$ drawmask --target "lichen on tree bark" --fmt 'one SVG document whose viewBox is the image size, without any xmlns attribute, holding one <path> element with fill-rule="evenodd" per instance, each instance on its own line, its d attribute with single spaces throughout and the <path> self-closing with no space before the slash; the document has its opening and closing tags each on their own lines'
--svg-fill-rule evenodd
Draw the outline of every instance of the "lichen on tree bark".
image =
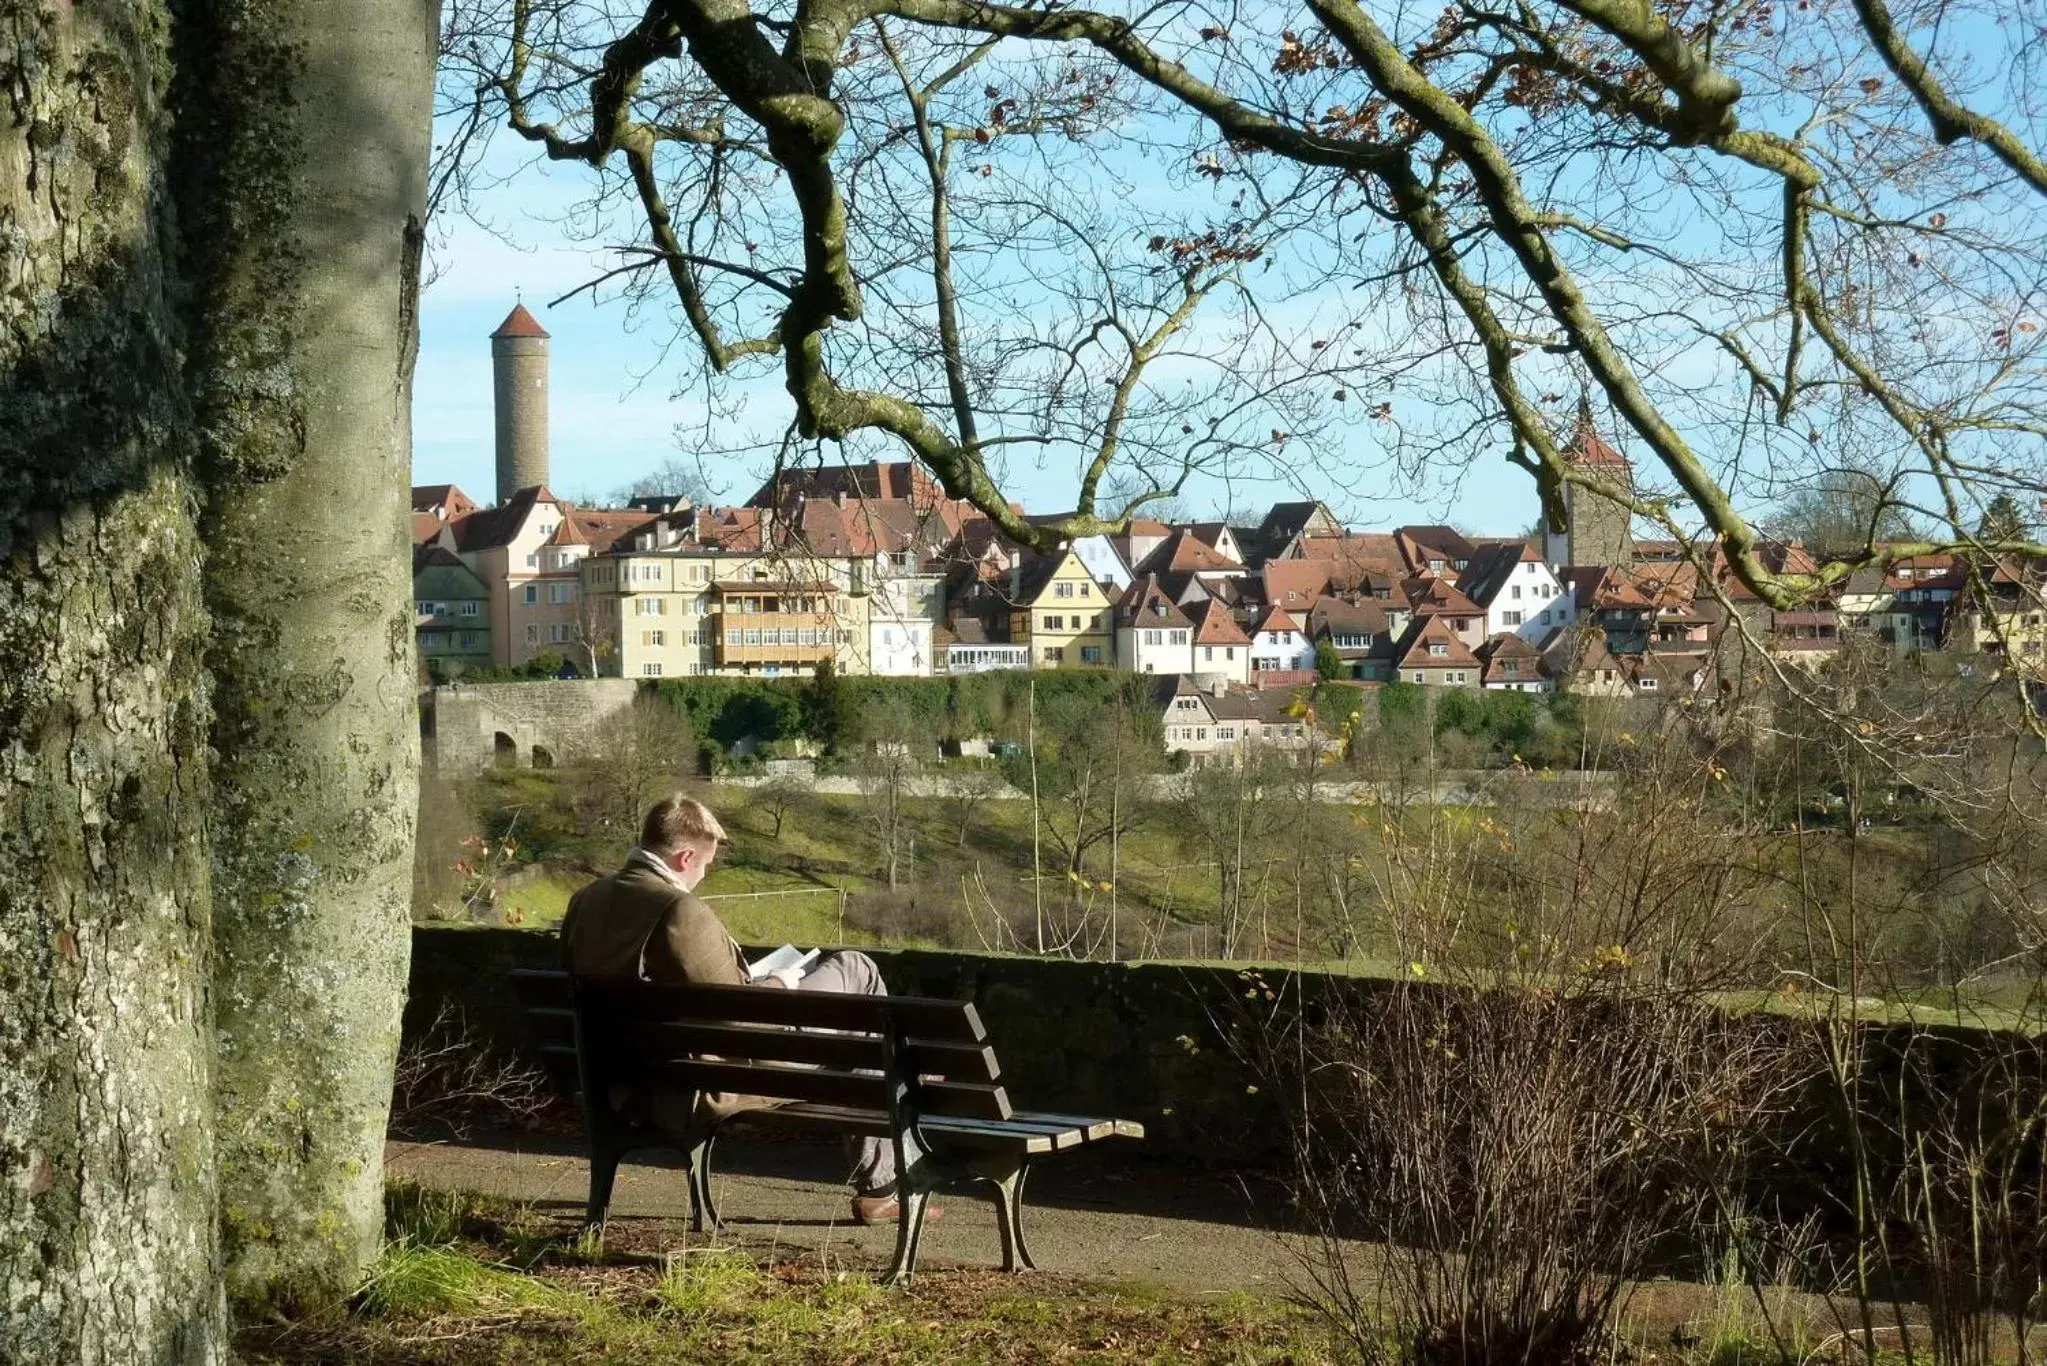
<svg viewBox="0 0 2047 1366">
<path fill-rule="evenodd" d="M 205 115 L 186 130 L 187 163 L 201 192 L 192 273 L 209 300 L 192 376 L 202 419 L 202 450 L 214 487 L 205 520 L 217 763 L 214 804 L 220 1154 L 230 1292 L 253 1305 L 321 1303 L 347 1295 L 376 1251 L 381 1227 L 381 1155 L 406 969 L 416 732 L 407 542 L 412 253 L 424 199 L 435 10 L 430 0 L 239 0 L 214 6 L 208 35 L 215 58 L 194 83 Z"/>
<path fill-rule="evenodd" d="M 224 1360 L 226 1327 L 218 1274 L 207 987 L 206 711 L 190 418 L 176 383 L 177 320 L 168 277 L 163 72 L 168 64 L 167 15 L 156 5 L 0 11 L 0 61 L 11 115 L 0 126 L 0 463 L 9 473 L 0 491 L 0 646 L 9 662 L 0 672 L 0 1359 L 13 1363 L 200 1363 Z"/>
</svg>

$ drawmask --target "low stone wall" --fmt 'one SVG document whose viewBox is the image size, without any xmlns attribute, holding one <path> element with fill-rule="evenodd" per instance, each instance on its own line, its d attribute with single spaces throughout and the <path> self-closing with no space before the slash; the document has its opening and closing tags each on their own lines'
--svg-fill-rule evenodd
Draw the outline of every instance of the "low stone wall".
<svg viewBox="0 0 2047 1366">
<path fill-rule="evenodd" d="M 1110 1114 L 1145 1122 L 1153 1155 L 1263 1164 L 1282 1160 L 1287 1144 L 1284 1119 L 1226 1043 L 1226 1033 L 1241 1016 L 1247 981 L 1235 970 L 1205 966 L 1104 964 L 945 952 L 870 949 L 895 993 L 976 1001 L 1015 1099 L 1025 1107 Z M 505 976 L 513 967 L 558 967 L 558 946 L 553 934 L 505 928 L 416 927 L 406 1032 L 411 1036 L 429 1025 L 443 1003 L 456 1005 L 477 1038 L 512 1053 L 524 1052 L 529 1042 Z"/>
<path fill-rule="evenodd" d="M 640 684 L 632 679 L 592 679 L 444 685 L 431 690 L 423 700 L 424 728 L 431 756 L 442 772 L 452 775 L 472 773 L 502 763 L 523 768 L 583 758 L 590 750 L 602 725 L 631 704 Z"/>
<path fill-rule="evenodd" d="M 1340 997 L 1348 1008 L 1370 1010 L 1375 995 L 1398 989 L 1451 991 L 1457 988 L 1264 967 L 1090 963 L 956 952 L 870 950 L 896 993 L 976 1001 L 1015 1099 L 1021 1106 L 1140 1119 L 1148 1129 L 1145 1155 L 1280 1169 L 1291 1154 L 1290 1119 L 1282 1100 L 1301 1089 L 1255 1053 L 1266 1042 L 1279 1043 L 1298 1010 L 1312 1019 Z M 1864 1071 L 1857 1085 L 1866 1105 L 1900 1104 L 1917 1114 L 1953 1102 L 1989 1121 L 2011 1094 L 2027 1114 L 2047 1090 L 2047 1035 L 2034 1040 L 1962 1027 L 1866 1026 Z M 530 1046 L 505 974 L 513 967 L 557 967 L 558 943 L 551 934 L 515 929 L 416 927 L 406 1033 L 416 1035 L 445 1003 L 457 1005 L 479 1040 L 516 1054 Z M 1828 1080 L 1815 1074 L 1785 1108 L 1771 1158 L 1746 1180 L 1753 1206 L 1793 1219 L 1812 1216 L 1837 1232 L 1855 1183 L 1847 1161 L 1851 1146 Z M 1812 1027 L 1785 1017 L 1758 1015 L 1756 1027 L 1796 1030 Z"/>
</svg>

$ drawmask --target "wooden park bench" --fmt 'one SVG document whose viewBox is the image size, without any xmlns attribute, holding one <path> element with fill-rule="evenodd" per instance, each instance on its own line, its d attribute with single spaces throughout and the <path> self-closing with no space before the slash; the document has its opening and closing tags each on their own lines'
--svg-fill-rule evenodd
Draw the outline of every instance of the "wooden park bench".
<svg viewBox="0 0 2047 1366">
<path fill-rule="evenodd" d="M 627 1153 L 654 1148 L 680 1149 L 687 1160 L 694 1230 L 719 1226 L 710 1180 L 711 1151 L 722 1127 L 731 1121 L 890 1139 L 896 1149 L 900 1214 L 890 1282 L 906 1282 L 914 1272 L 928 1197 L 935 1191 L 982 1187 L 997 1205 L 1004 1271 L 1034 1267 L 1021 1228 L 1021 1197 L 1030 1162 L 1112 1137 L 1142 1138 L 1143 1126 L 1127 1120 L 1014 1110 L 993 1049 L 972 1002 L 736 986 L 666 986 L 631 980 L 573 980 L 563 971 L 514 970 L 521 1005 L 539 1030 L 543 1058 L 559 1086 L 582 1095 L 590 1173 L 587 1224 L 603 1224 L 618 1164 Z M 785 1102 L 772 1108 L 748 1109 L 680 1135 L 617 1115 L 608 1104 L 589 1104 L 618 1086 L 733 1093 Z"/>
</svg>

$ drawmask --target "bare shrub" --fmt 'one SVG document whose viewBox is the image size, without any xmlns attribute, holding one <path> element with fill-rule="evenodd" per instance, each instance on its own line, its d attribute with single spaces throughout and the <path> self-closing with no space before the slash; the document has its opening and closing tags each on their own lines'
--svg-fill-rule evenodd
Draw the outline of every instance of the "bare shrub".
<svg viewBox="0 0 2047 1366">
<path fill-rule="evenodd" d="M 443 1003 L 428 1026 L 401 1046 L 394 1073 L 390 1126 L 393 1132 L 409 1136 L 466 1137 L 474 1128 L 530 1128 L 558 1102 L 543 1072 L 492 1050 L 469 1028 L 463 1011 L 450 1001 Z"/>
<path fill-rule="evenodd" d="M 1682 993 L 1636 990 L 1596 970 L 1549 989 L 1403 983 L 1337 1008 L 1303 1039 L 1311 1117 L 1298 1131 L 1303 1204 L 1322 1247 L 1308 1263 L 1320 1306 L 1367 1358 L 1391 1355 L 1423 1362 L 1562 1363 L 1602 1356 L 1630 1290 L 1678 1240 L 1696 1234 L 1789 1087 L 1788 1054 L 1773 1031 Z M 1361 1234 L 1388 1244 L 1381 1285 L 1361 1287 L 1341 1244 Z"/>
</svg>

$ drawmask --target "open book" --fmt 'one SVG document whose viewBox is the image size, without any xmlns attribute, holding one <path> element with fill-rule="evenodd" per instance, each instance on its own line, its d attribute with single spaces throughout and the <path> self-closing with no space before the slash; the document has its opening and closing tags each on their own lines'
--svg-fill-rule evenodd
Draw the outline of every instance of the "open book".
<svg viewBox="0 0 2047 1366">
<path fill-rule="evenodd" d="M 792 945 L 786 944 L 747 964 L 749 980 L 759 981 L 782 969 L 794 969 L 799 977 L 805 974 L 810 966 L 820 955 L 820 950 L 799 951 Z"/>
</svg>

